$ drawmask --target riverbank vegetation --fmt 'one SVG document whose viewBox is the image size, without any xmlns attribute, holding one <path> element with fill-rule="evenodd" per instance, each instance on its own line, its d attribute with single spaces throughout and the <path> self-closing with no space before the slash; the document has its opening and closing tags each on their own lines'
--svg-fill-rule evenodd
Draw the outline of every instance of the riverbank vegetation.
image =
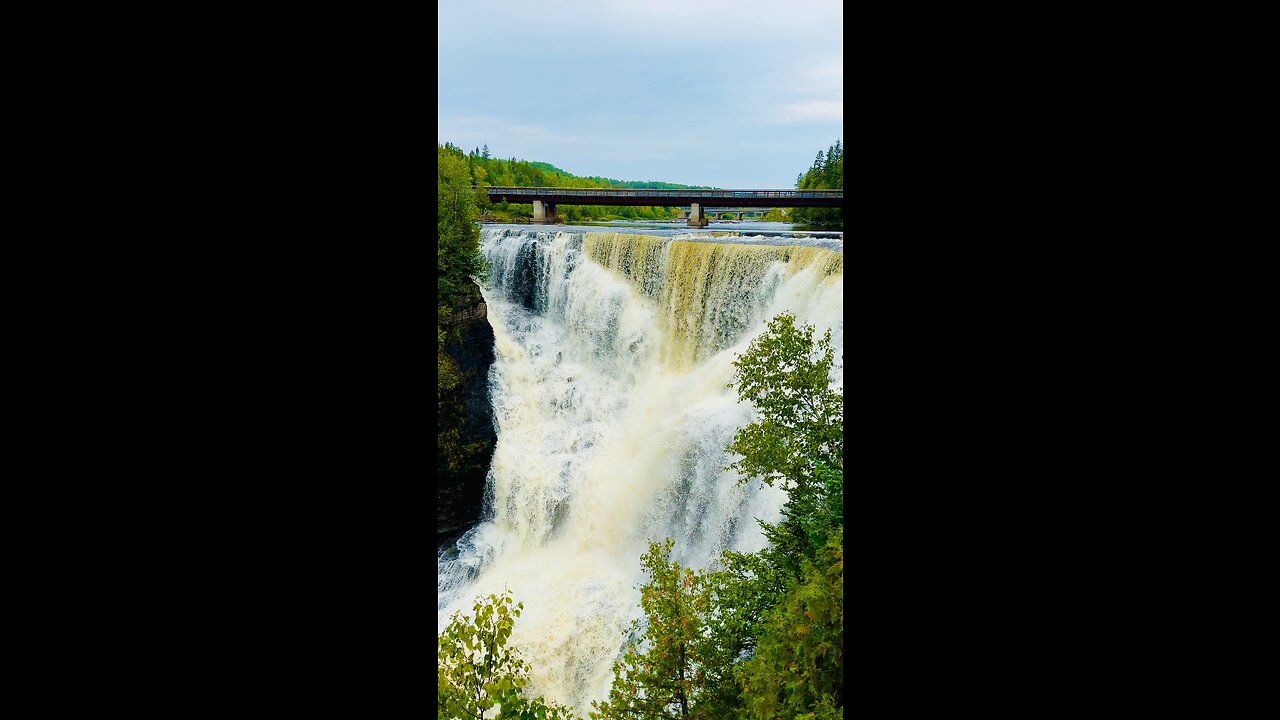
<svg viewBox="0 0 1280 720">
<path fill-rule="evenodd" d="M 451 321 L 482 301 L 475 279 L 485 274 L 485 262 L 479 247 L 479 230 L 475 222 L 478 215 L 466 163 L 460 154 L 438 147 L 437 306 L 438 413 L 437 418 L 438 443 L 437 474 L 456 474 L 469 470 L 485 456 L 484 443 L 466 442 L 459 431 L 465 421 L 461 393 L 464 377 L 453 360 L 446 352 L 446 345 L 459 339 Z"/>
<path fill-rule="evenodd" d="M 797 178 L 796 189 L 843 189 L 843 149 L 841 143 L 838 139 L 827 151 L 818 153 L 811 168 Z M 842 208 L 796 208 L 790 212 L 790 221 L 796 223 L 843 226 Z"/>
<path fill-rule="evenodd" d="M 760 522 L 769 546 L 758 553 L 725 552 L 716 568 L 685 568 L 672 560 L 673 539 L 653 543 L 639 561 L 649 580 L 639 589 L 643 619 L 637 623 L 622 658 L 615 664 L 611 692 L 589 714 L 593 720 L 668 718 L 843 718 L 843 389 L 829 387 L 829 376 L 835 360 L 829 331 L 816 340 L 812 326 L 796 326 L 793 316 L 783 314 L 735 361 L 734 384 L 742 401 L 754 404 L 760 419 L 738 430 L 728 448 L 738 459 L 731 467 L 743 475 L 742 482 L 762 482 L 784 488 L 788 496 L 779 524 Z M 486 717 L 512 718 L 573 717 L 566 709 L 547 705 L 542 698 L 526 699 L 521 691 L 527 668 L 502 647 L 519 611 L 510 612 L 510 597 L 478 599 L 472 616 L 455 615 L 439 641 L 438 699 L 441 718 L 481 718 L 486 708 L 498 708 Z"/>
<path fill-rule="evenodd" d="M 441 151 L 464 161 L 469 185 L 475 188 L 473 199 L 477 219 L 483 222 L 525 224 L 532 219 L 532 205 L 490 201 L 486 189 L 493 186 L 508 187 L 621 188 L 699 189 L 715 189 L 708 186 L 687 185 L 660 181 L 624 181 L 598 176 L 577 176 L 546 162 L 491 157 L 487 145 L 467 151 L 446 142 Z M 663 221 L 677 219 L 685 207 L 567 205 L 557 205 L 557 213 L 566 223 L 610 221 L 614 220 Z M 797 178 L 796 189 L 843 189 L 843 147 L 838 139 L 835 144 L 818 153 L 812 166 Z M 797 208 L 785 210 L 772 208 L 760 220 L 819 226 L 843 226 L 842 208 Z"/>
</svg>

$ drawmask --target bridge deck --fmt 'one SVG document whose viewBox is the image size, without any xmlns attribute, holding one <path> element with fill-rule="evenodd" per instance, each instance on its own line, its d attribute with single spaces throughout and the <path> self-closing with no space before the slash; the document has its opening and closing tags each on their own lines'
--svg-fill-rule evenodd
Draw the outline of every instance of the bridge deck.
<svg viewBox="0 0 1280 720">
<path fill-rule="evenodd" d="M 530 203 L 536 200 L 551 203 L 578 205 L 685 206 L 696 203 L 705 208 L 738 207 L 841 207 L 843 203 L 843 190 L 679 190 L 653 189 L 592 189 L 537 187 L 489 187 L 486 192 L 492 202 L 508 201 L 514 203 Z"/>
</svg>

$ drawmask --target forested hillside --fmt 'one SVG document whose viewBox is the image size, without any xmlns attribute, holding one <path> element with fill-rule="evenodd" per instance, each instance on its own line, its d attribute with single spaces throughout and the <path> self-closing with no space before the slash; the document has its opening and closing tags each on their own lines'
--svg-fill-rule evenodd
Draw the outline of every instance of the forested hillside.
<svg viewBox="0 0 1280 720">
<path fill-rule="evenodd" d="M 810 169 L 797 178 L 796 189 L 843 189 L 843 151 L 841 143 L 838 139 L 826 152 L 819 151 Z M 824 225 L 843 225 L 842 209 L 834 208 L 798 208 L 791 212 L 791 222 Z"/>
<path fill-rule="evenodd" d="M 443 149 L 459 158 L 465 159 L 472 182 L 477 189 L 475 196 L 477 208 L 483 220 L 498 222 L 518 222 L 532 218 L 531 204 L 490 203 L 484 189 L 493 186 L 516 187 L 616 188 L 710 189 L 708 186 L 697 186 L 657 181 L 623 181 L 597 176 L 577 176 L 546 162 L 534 162 L 513 158 L 505 159 L 491 157 L 487 145 L 467 152 L 446 142 Z M 639 206 L 588 206 L 558 205 L 557 212 L 566 221 L 625 219 L 648 220 L 664 220 L 674 218 L 682 208 Z"/>
<path fill-rule="evenodd" d="M 491 157 L 487 145 L 467 151 L 446 142 L 440 151 L 465 162 L 470 183 L 476 188 L 474 203 L 480 220 L 492 222 L 524 222 L 532 218 L 531 204 L 491 203 L 483 190 L 493 186 L 518 187 L 714 189 L 709 186 L 688 185 L 659 181 L 626 181 L 598 176 L 578 176 L 546 162 Z M 676 217 L 683 208 L 639 206 L 578 206 L 565 204 L 557 207 L 558 213 L 565 222 L 615 220 L 666 220 Z M 841 140 L 837 141 L 825 151 L 819 151 L 810 169 L 797 177 L 796 189 L 843 189 L 843 150 Z M 820 225 L 843 225 L 843 212 L 837 208 L 794 208 L 784 215 L 777 208 L 768 212 L 763 220 Z"/>
<path fill-rule="evenodd" d="M 586 176 L 584 179 L 597 183 L 604 183 L 599 187 L 636 188 L 683 189 L 716 189 L 710 186 L 690 185 L 658 181 L 624 181 L 597 176 Z M 569 172 L 544 162 L 531 162 L 530 165 L 545 171 L 572 178 L 576 177 Z"/>
</svg>

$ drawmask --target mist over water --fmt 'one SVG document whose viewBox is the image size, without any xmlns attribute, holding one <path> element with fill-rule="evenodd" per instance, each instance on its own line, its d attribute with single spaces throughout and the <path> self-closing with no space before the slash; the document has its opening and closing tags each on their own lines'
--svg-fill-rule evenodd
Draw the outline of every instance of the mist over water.
<svg viewBox="0 0 1280 720">
<path fill-rule="evenodd" d="M 492 270 L 483 291 L 495 336 L 496 358 L 489 377 L 498 438 L 488 478 L 485 521 L 439 553 L 438 626 L 442 631 L 455 609 L 469 616 L 475 597 L 509 589 L 526 606 L 509 640 L 533 667 L 527 691 L 571 706 L 584 717 L 592 700 L 604 700 L 612 681 L 611 666 L 624 646 L 631 620 L 639 616 L 640 557 L 649 542 L 675 537 L 674 559 L 687 566 L 710 568 L 724 549 L 755 551 L 766 543 L 754 518 L 777 522 L 786 494 L 722 469 L 734 460 L 723 451 L 737 429 L 753 420 L 753 409 L 737 402 L 731 363 L 773 316 L 786 310 L 821 332 L 831 328 L 837 356 L 832 382 L 843 387 L 843 253 L 830 247 L 796 246 L 791 239 L 754 237 L 690 240 L 671 235 L 485 227 L 480 242 Z"/>
</svg>

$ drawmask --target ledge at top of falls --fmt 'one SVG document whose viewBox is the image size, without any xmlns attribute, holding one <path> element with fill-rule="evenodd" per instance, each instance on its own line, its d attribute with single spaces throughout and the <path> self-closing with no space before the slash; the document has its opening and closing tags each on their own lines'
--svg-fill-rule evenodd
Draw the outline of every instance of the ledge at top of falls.
<svg viewBox="0 0 1280 720">
<path fill-rule="evenodd" d="M 687 241 L 770 245 L 794 245 L 804 247 L 821 247 L 843 253 L 844 232 L 836 231 L 768 230 L 746 228 L 733 230 L 717 229 L 692 230 L 683 226 L 665 227 L 640 223 L 628 225 L 555 225 L 485 223 L 481 226 L 483 230 L 495 229 L 519 232 L 555 234 L 559 231 L 578 234 L 608 232 L 639 235 L 649 235 Z"/>
<path fill-rule="evenodd" d="M 804 274 L 815 287 L 796 290 L 809 294 L 819 285 L 828 288 L 843 281 L 843 251 L 827 246 L 842 240 L 730 235 L 726 234 L 642 233 L 601 228 L 586 229 L 509 226 L 484 228 L 481 241 L 490 269 L 487 287 L 532 312 L 566 317 L 571 299 L 601 294 L 604 285 L 568 292 L 588 261 L 634 287 L 641 302 L 634 309 L 657 317 L 664 357 L 670 369 L 683 369 L 736 343 L 742 334 L 784 308 L 770 310 L 779 284 L 798 274 Z M 599 340 L 614 342 L 620 315 L 610 314 L 590 322 L 601 323 Z M 593 300 L 623 307 L 631 302 L 611 291 Z"/>
</svg>

